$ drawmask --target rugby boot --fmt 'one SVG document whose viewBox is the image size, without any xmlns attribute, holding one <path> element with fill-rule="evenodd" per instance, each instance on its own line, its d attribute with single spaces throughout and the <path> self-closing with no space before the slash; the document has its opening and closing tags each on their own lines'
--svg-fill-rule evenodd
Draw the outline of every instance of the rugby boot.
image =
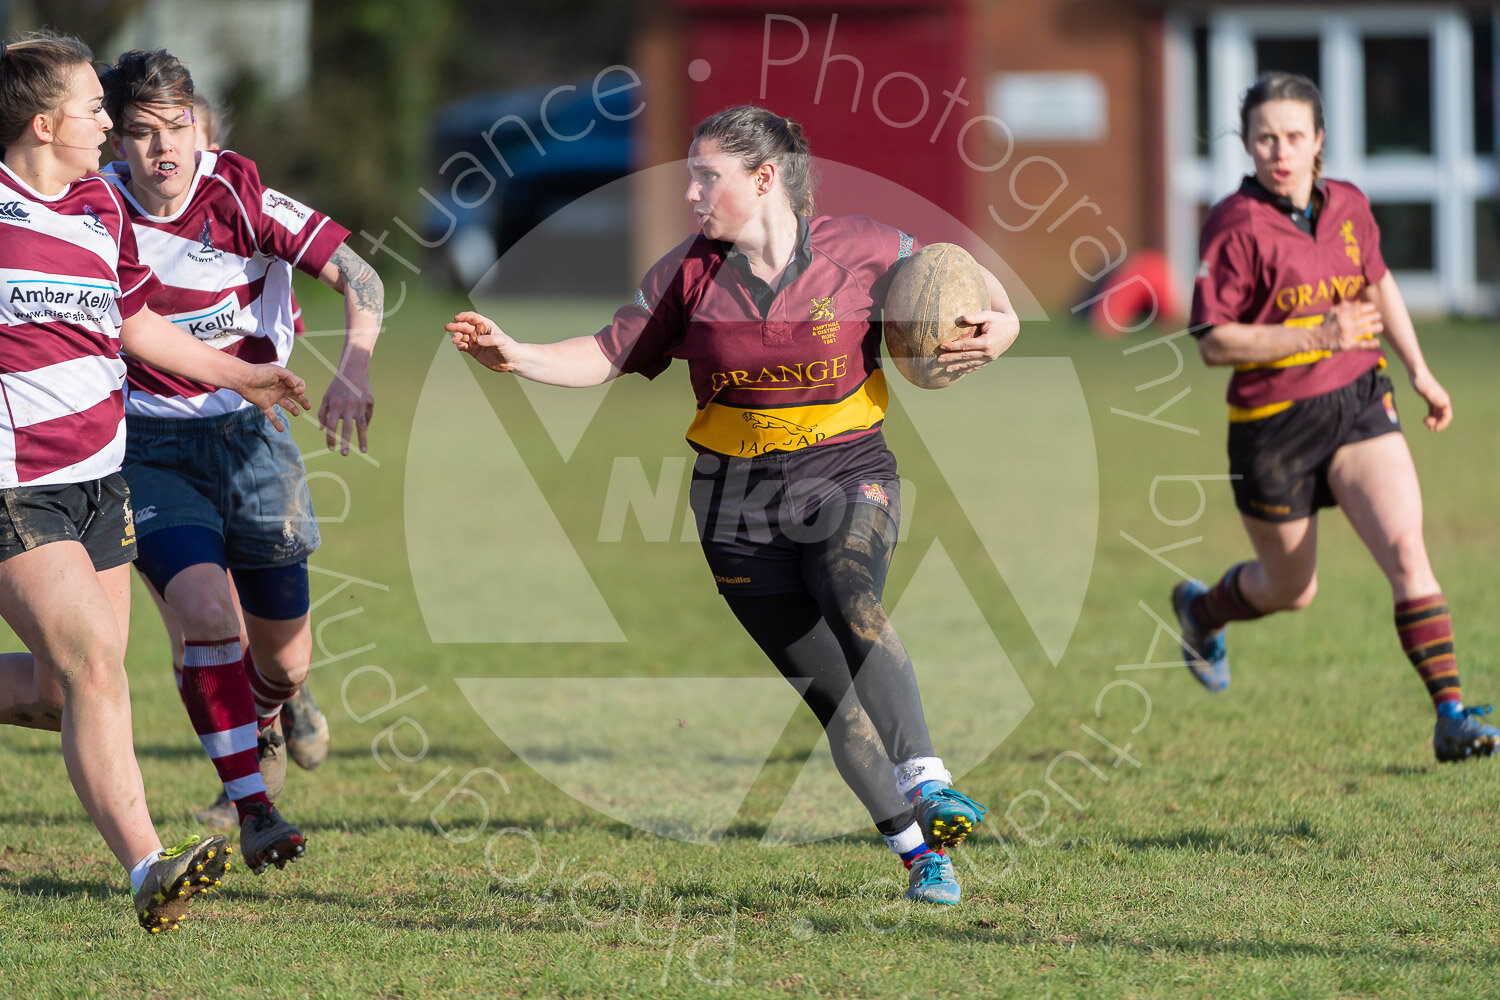
<svg viewBox="0 0 1500 1000">
<path fill-rule="evenodd" d="M 949 786 L 929 781 L 911 802 L 926 844 L 937 851 L 955 846 L 962 842 L 983 819 L 987 813 L 986 807 Z"/>
<path fill-rule="evenodd" d="M 905 895 L 908 900 L 949 905 L 957 904 L 961 898 L 961 889 L 950 861 L 942 852 L 930 851 L 912 860 L 909 873 L 909 887 Z"/>
<path fill-rule="evenodd" d="M 221 784 L 219 791 L 219 795 L 211 805 L 199 809 L 195 814 L 195 819 L 202 824 L 225 829 L 232 829 L 238 822 L 238 813 L 225 790 Z"/>
<path fill-rule="evenodd" d="M 1500 747 L 1500 730 L 1480 721 L 1478 716 L 1491 713 L 1491 705 L 1465 707 L 1456 703 L 1444 703 L 1438 710 L 1433 742 L 1435 756 L 1439 762 L 1456 762 L 1479 756 L 1492 756 Z"/>
<path fill-rule="evenodd" d="M 240 844 L 244 863 L 257 875 L 261 875 L 272 863 L 280 870 L 289 862 L 293 862 L 304 855 L 304 838 L 300 830 L 285 820 L 274 807 L 257 801 L 244 806 L 244 818 L 241 824 Z"/>
<path fill-rule="evenodd" d="M 282 730 L 279 713 L 269 725 L 259 728 L 257 738 L 257 754 L 259 767 L 268 798 L 274 801 L 280 797 L 285 785 L 287 758 L 286 742 Z"/>
<path fill-rule="evenodd" d="M 192 897 L 216 887 L 230 867 L 229 856 L 233 851 L 224 836 L 202 838 L 194 836 L 163 852 L 162 856 L 149 868 L 140 889 L 134 893 L 134 905 L 141 927 L 153 934 L 178 929 L 186 914 Z"/>
<path fill-rule="evenodd" d="M 281 708 L 284 719 L 284 735 L 287 751 L 293 762 L 306 771 L 315 769 L 325 761 L 329 752 L 330 735 L 326 717 L 314 699 L 305 683 Z"/>
<path fill-rule="evenodd" d="M 1196 679 L 1209 691 L 1216 692 L 1224 690 L 1230 683 L 1230 669 L 1227 659 L 1227 647 L 1224 627 L 1210 630 L 1199 627 L 1192 616 L 1191 603 L 1199 596 L 1208 592 L 1208 587 L 1200 580 L 1190 579 L 1175 584 L 1171 594 L 1171 602 L 1179 622 L 1182 640 L 1182 653 L 1187 667 Z"/>
</svg>

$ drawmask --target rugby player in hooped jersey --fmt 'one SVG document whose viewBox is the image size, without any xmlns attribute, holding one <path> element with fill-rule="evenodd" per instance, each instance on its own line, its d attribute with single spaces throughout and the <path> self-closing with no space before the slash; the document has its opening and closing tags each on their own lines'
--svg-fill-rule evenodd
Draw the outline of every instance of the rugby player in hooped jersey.
<svg viewBox="0 0 1500 1000">
<path fill-rule="evenodd" d="M 283 753 L 278 714 L 306 677 L 311 655 L 307 558 L 320 542 L 299 450 L 288 432 L 269 433 L 234 399 L 203 384 L 164 376 L 127 358 L 129 429 L 124 473 L 136 498 L 140 536 L 138 566 L 177 617 L 185 640 L 181 694 L 194 727 L 238 813 L 244 860 L 257 874 L 303 854 L 304 834 L 278 813 L 258 761 Z M 318 411 L 328 447 L 348 452 L 352 438 L 363 452 L 374 406 L 368 368 L 381 321 L 383 288 L 373 269 L 343 242 L 349 233 L 328 217 L 263 184 L 252 161 L 231 152 L 195 152 L 193 79 L 170 53 L 131 51 L 101 74 L 105 105 L 115 122 L 114 149 L 125 162 L 111 164 L 106 176 L 124 198 L 144 261 L 163 282 L 150 300 L 154 308 L 205 344 L 241 358 L 286 359 L 294 343 L 289 276 L 281 260 L 323 280 L 345 297 L 346 337 L 339 364 Z M 240 609 L 231 597 L 226 567 L 234 576 Z M 241 647 L 239 610 L 250 646 Z"/>
<path fill-rule="evenodd" d="M 278 403 L 294 415 L 307 405 L 301 380 L 276 364 L 253 365 L 203 345 L 154 313 L 145 303 L 160 285 L 137 259 L 134 235 L 117 191 L 95 174 L 110 122 L 88 47 L 71 36 L 41 33 L 0 49 L 0 230 L 0 386 L 6 401 L 0 412 L 0 613 L 31 652 L 6 655 L 0 663 L 0 722 L 59 729 L 69 777 L 87 813 L 130 876 L 139 923 L 152 932 L 177 928 L 193 895 L 210 888 L 228 867 L 226 839 L 195 837 L 164 851 L 147 810 L 141 774 L 133 751 L 128 687 L 123 663 L 129 620 L 129 569 L 136 543 L 129 493 L 118 472 L 125 452 L 121 346 L 141 362 L 242 393 L 258 422 L 279 422 Z"/>
<path fill-rule="evenodd" d="M 1209 690 L 1220 691 L 1230 682 L 1224 625 L 1309 606 L 1316 592 L 1317 510 L 1339 505 L 1391 583 L 1399 641 L 1423 681 L 1437 713 L 1433 748 L 1439 762 L 1495 753 L 1500 732 L 1478 719 L 1490 707 L 1466 708 L 1462 701 L 1448 609 L 1425 550 L 1419 482 L 1398 418 L 1377 335 L 1383 333 L 1427 407 L 1425 426 L 1440 432 L 1453 419 L 1449 395 L 1428 369 L 1402 296 L 1381 257 L 1378 232 L 1367 198 L 1351 183 L 1321 179 L 1322 105 L 1316 85 L 1305 77 L 1277 72 L 1262 77 L 1245 93 L 1241 106 L 1242 137 L 1256 172 L 1213 210 L 1204 227 L 1192 311 L 1193 332 L 1207 364 L 1236 366 L 1229 385 L 1229 456 L 1235 499 L 1256 558 L 1231 567 L 1214 586 L 1183 580 L 1172 591 L 1188 667 Z"/>
<path fill-rule="evenodd" d="M 195 93 L 194 102 L 195 152 L 209 151 L 218 152 L 222 150 L 222 143 L 227 135 L 228 128 L 221 115 L 212 102 L 202 95 Z M 292 293 L 291 302 L 295 333 L 299 336 L 305 335 L 306 331 L 302 318 L 301 309 Z M 277 262 L 282 266 L 289 269 L 290 265 L 285 262 Z"/>
<path fill-rule="evenodd" d="M 688 198 L 702 230 L 652 266 L 635 298 L 600 333 L 547 344 L 519 343 L 478 313 L 463 312 L 447 325 L 454 344 L 491 369 L 565 387 L 596 385 L 629 371 L 655 378 L 676 358 L 686 359 L 699 408 L 686 437 L 698 453 L 691 495 L 710 569 L 730 609 L 785 677 L 795 685 L 824 728 L 838 769 L 909 872 L 908 899 L 957 904 L 962 892 L 944 850 L 959 843 L 985 815 L 985 807 L 956 791 L 930 740 L 911 661 L 886 616 L 881 599 L 900 520 L 896 464 L 880 432 L 888 393 L 878 362 L 881 331 L 878 314 L 895 264 L 919 247 L 912 237 L 863 217 L 814 217 L 810 154 L 800 126 L 765 109 L 746 106 L 719 112 L 698 125 L 688 156 Z M 973 331 L 942 346 L 951 372 L 975 370 L 1007 350 L 1020 328 L 1000 282 L 986 272 L 992 309 L 963 318 Z M 763 370 L 779 373 L 774 387 L 739 375 Z"/>
<path fill-rule="evenodd" d="M 284 784 L 286 756 L 306 770 L 316 769 L 326 760 L 330 746 L 330 734 L 326 718 L 305 681 L 283 706 L 280 714 L 283 724 L 286 754 L 280 755 L 281 746 L 274 741 L 275 729 L 266 733 L 267 740 L 258 746 L 258 751 L 265 751 L 260 762 L 263 782 L 267 785 L 268 797 L 275 800 Z M 194 93 L 195 152 L 220 151 L 224 132 L 220 116 L 210 101 L 201 94 Z M 175 614 L 147 579 L 146 586 L 165 624 L 172 647 L 174 678 L 181 694 L 183 664 L 186 648 L 183 630 Z M 221 782 L 213 804 L 196 811 L 196 818 L 207 825 L 227 828 L 239 824 L 239 813 Z M 249 645 L 238 596 L 231 574 L 226 573 L 230 604 L 236 611 L 242 648 Z M 299 336 L 304 333 L 300 309 L 293 295 L 291 302 L 294 329 Z M 290 265 L 278 259 L 270 267 L 287 272 L 278 279 L 290 284 Z"/>
</svg>

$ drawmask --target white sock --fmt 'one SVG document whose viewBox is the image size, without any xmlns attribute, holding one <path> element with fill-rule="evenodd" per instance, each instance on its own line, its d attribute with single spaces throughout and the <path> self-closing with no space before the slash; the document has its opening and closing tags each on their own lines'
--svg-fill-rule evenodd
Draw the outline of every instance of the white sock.
<svg viewBox="0 0 1500 1000">
<path fill-rule="evenodd" d="M 894 770 L 898 791 L 907 798 L 913 790 L 924 782 L 936 780 L 948 785 L 952 785 L 952 775 L 943 765 L 942 759 L 938 757 L 914 757 L 896 765 Z"/>
<path fill-rule="evenodd" d="M 925 847 L 925 842 L 919 826 L 914 821 L 906 828 L 896 834 L 882 837 L 890 850 L 902 858 L 921 847 Z"/>
<path fill-rule="evenodd" d="M 159 849 L 149 853 L 134 865 L 130 871 L 130 880 L 132 893 L 139 891 L 151 866 L 157 862 L 163 855 L 163 851 Z"/>
</svg>

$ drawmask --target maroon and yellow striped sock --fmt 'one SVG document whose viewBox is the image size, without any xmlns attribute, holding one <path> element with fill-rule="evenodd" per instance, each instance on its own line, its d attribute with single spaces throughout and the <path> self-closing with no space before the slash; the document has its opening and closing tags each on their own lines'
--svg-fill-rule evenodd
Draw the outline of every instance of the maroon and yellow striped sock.
<svg viewBox="0 0 1500 1000">
<path fill-rule="evenodd" d="M 1435 707 L 1448 703 L 1462 703 L 1462 698 L 1454 647 L 1450 613 L 1443 596 L 1440 592 L 1432 595 L 1398 602 L 1395 606 L 1395 623 L 1403 649 L 1425 684 Z"/>
<path fill-rule="evenodd" d="M 1240 575 L 1247 563 L 1239 563 L 1229 568 L 1215 585 L 1192 602 L 1190 609 L 1194 621 L 1202 628 L 1209 630 L 1217 629 L 1232 621 L 1247 621 L 1263 617 L 1265 613 L 1254 607 L 1243 594 L 1239 582 Z"/>
</svg>

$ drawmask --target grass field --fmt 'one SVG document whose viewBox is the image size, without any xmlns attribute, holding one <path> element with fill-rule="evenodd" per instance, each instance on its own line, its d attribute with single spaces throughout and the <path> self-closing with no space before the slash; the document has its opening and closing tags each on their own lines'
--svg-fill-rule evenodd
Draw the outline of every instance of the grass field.
<svg viewBox="0 0 1500 1000">
<path fill-rule="evenodd" d="M 1500 952 L 1495 823 L 1500 763 L 1434 764 L 1427 698 L 1395 640 L 1386 585 L 1340 516 L 1323 517 L 1320 597 L 1309 612 L 1230 630 L 1234 685 L 1213 697 L 1192 684 L 1151 614 L 1166 616 L 1172 564 L 1209 578 L 1249 552 L 1223 482 L 1206 482 L 1204 504 L 1186 477 L 1222 474 L 1222 371 L 1206 371 L 1190 352 L 1176 377 L 1170 344 L 1126 354 L 1144 340 L 1104 342 L 1071 322 L 1028 324 L 1010 378 L 996 365 L 957 403 L 936 394 L 892 415 L 889 432 L 916 497 L 887 600 L 919 658 L 939 749 L 969 768 L 962 787 L 991 805 L 991 820 L 958 854 L 967 898 L 956 908 L 905 905 L 903 873 L 830 777 L 814 722 L 794 706 L 715 595 L 694 542 L 681 540 L 688 390 L 679 371 L 569 403 L 497 376 L 475 381 L 442 352 L 441 322 L 460 302 L 412 289 L 381 341 L 370 461 L 319 454 L 315 427 L 299 425 L 325 533 L 313 580 L 318 641 L 312 684 L 332 723 L 336 748 L 324 768 L 291 774 L 281 808 L 310 835 L 306 860 L 258 878 L 238 868 L 174 936 L 148 937 L 135 928 L 123 877 L 71 795 L 54 734 L 0 731 L 0 980 L 14 997 L 1342 997 L 1473 997 L 1490 993 Z M 1469 700 L 1500 698 L 1496 593 L 1500 341 L 1489 323 L 1423 323 L 1429 362 L 1456 398 L 1457 421 L 1441 436 L 1420 429 L 1410 388 L 1397 389 L 1426 491 L 1428 543 L 1452 608 Z M 173 692 L 167 649 L 150 604 L 138 593 L 129 659 L 137 746 L 155 819 L 169 842 L 194 829 L 191 812 L 214 794 L 213 777 Z M 532 339 L 593 328 L 611 305 L 511 303 L 499 313 L 510 331 Z M 338 339 L 311 337 L 294 364 L 321 391 L 318 351 L 336 356 Z M 313 327 L 337 322 L 332 303 L 317 295 L 307 304 Z"/>
</svg>

